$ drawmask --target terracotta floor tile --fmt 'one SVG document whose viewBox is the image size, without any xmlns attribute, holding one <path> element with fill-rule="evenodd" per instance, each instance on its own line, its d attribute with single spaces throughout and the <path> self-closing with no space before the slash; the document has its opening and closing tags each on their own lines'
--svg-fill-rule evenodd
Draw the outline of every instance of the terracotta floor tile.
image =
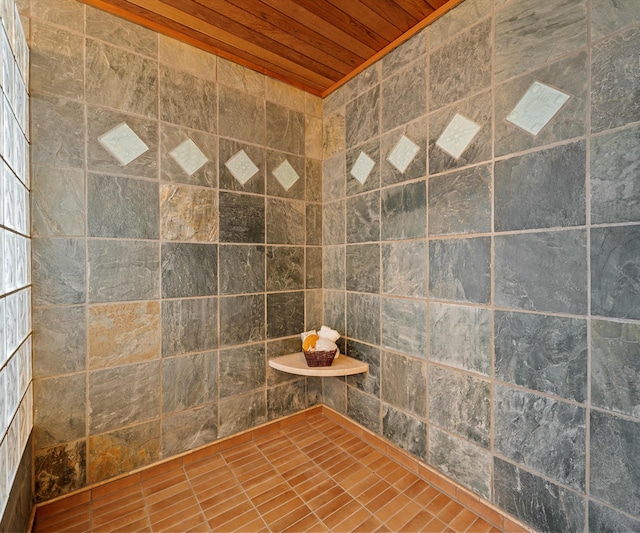
<svg viewBox="0 0 640 533">
<path fill-rule="evenodd" d="M 380 477 L 370 471 L 369 473 L 354 485 L 347 490 L 354 498 L 359 496 L 380 480 Z"/>
<path fill-rule="evenodd" d="M 290 490 L 287 486 L 287 489 L 278 493 L 273 497 L 266 500 L 258 505 L 253 501 L 254 505 L 262 516 L 273 511 L 278 509 L 282 506 L 295 499 L 299 499 L 294 491 Z"/>
<path fill-rule="evenodd" d="M 305 502 L 309 502 L 333 489 L 336 495 L 342 490 L 334 481 L 327 477 L 328 478 L 321 479 L 320 482 L 312 486 L 307 491 L 301 492 L 301 496 Z"/>
<path fill-rule="evenodd" d="M 104 524 L 111 522 L 136 511 L 145 509 L 145 503 L 141 496 L 133 495 L 125 499 L 116 501 L 111 505 L 104 507 L 98 511 L 92 510 L 92 521 L 93 527 L 100 527 Z"/>
<path fill-rule="evenodd" d="M 209 519 L 229 509 L 249 501 L 247 497 L 243 494 L 238 494 L 223 501 L 218 501 L 214 498 L 200 503 L 200 505 L 208 519 Z"/>
<path fill-rule="evenodd" d="M 437 518 L 447 525 L 449 525 L 464 508 L 459 503 L 452 501 L 441 511 L 435 516 L 439 517 Z"/>
<path fill-rule="evenodd" d="M 261 518 L 259 518 L 241 527 L 240 529 L 236 530 L 240 533 L 269 533 L 269 529 Z M 224 532 L 229 531 L 227 530 L 221 529 L 216 531 Z"/>
<path fill-rule="evenodd" d="M 421 479 L 417 478 L 416 480 L 404 489 L 404 493 L 411 498 L 415 498 L 430 487 L 432 487 L 428 483 Z"/>
<path fill-rule="evenodd" d="M 281 515 L 275 520 L 267 523 L 271 531 L 278 532 L 282 531 L 290 527 L 304 518 L 312 514 L 308 507 L 303 504 L 287 513 L 288 514 Z M 266 516 L 264 521 L 267 521 Z"/>
<path fill-rule="evenodd" d="M 250 498 L 255 497 L 274 487 L 286 482 L 279 474 L 273 475 L 269 475 L 263 474 L 260 479 L 256 478 L 252 479 L 251 482 L 243 484 L 245 491 Z"/>
<path fill-rule="evenodd" d="M 183 468 L 188 477 L 192 478 L 204 473 L 213 473 L 220 469 L 225 469 L 230 472 L 229 467 L 226 462 L 218 455 L 214 455 L 186 465 Z"/>
<path fill-rule="evenodd" d="M 261 517 L 269 527 L 275 522 L 297 509 L 303 506 L 309 514 L 310 510 L 308 508 L 300 498 L 296 496 L 293 498 L 284 502 L 276 507 L 268 508 L 263 512 L 261 512 Z M 292 523 L 302 518 L 302 515 L 299 518 Z"/>
<path fill-rule="evenodd" d="M 199 513 L 201 508 L 195 498 L 191 497 L 182 501 L 170 502 L 172 503 L 165 502 L 164 508 L 157 509 L 153 512 L 149 512 L 149 518 L 153 529 L 156 523 L 162 522 L 170 517 L 178 515 L 190 516 L 196 512 Z"/>
<path fill-rule="evenodd" d="M 372 516 L 363 522 L 357 527 L 353 529 L 353 533 L 370 533 L 376 530 L 383 525 L 380 520 L 376 516 Z"/>
<path fill-rule="evenodd" d="M 273 473 L 273 466 L 267 462 L 253 469 L 241 474 L 236 475 L 236 479 L 241 483 L 245 483 L 263 474 L 269 473 Z"/>
<path fill-rule="evenodd" d="M 381 493 L 366 504 L 367 509 L 373 512 L 379 509 L 387 503 L 391 501 L 395 498 L 400 494 L 394 487 L 390 486 Z"/>
<path fill-rule="evenodd" d="M 317 517 L 330 526 L 331 525 L 327 523 L 326 518 L 340 510 L 348 504 L 354 501 L 347 493 L 343 492 L 337 495 L 337 496 L 320 507 L 316 508 L 314 511 Z"/>
<path fill-rule="evenodd" d="M 429 512 L 425 510 L 421 510 L 410 520 L 406 524 L 400 528 L 399 532 L 404 533 L 411 533 L 424 530 L 424 527 L 432 521 L 434 517 Z"/>
<path fill-rule="evenodd" d="M 132 498 L 143 498 L 143 494 L 140 485 L 137 485 L 128 487 L 116 492 L 111 493 L 99 499 L 94 499 L 91 503 L 92 511 L 100 513 L 100 509 L 106 508 L 107 510 L 116 502 L 122 502 Z"/>
<path fill-rule="evenodd" d="M 38 524 L 35 530 L 38 532 L 54 532 L 72 529 L 77 527 L 79 529 L 85 529 L 87 522 L 90 528 L 90 511 L 89 504 L 87 504 L 87 510 L 79 513 L 68 516 L 66 513 L 56 516 L 57 520 L 46 521 Z"/>
<path fill-rule="evenodd" d="M 384 524 L 383 523 L 376 531 L 376 533 L 393 533 L 391 529 L 390 529 Z"/>
<path fill-rule="evenodd" d="M 347 503 L 328 516 L 322 518 L 322 521 L 329 527 L 331 531 L 345 531 L 345 522 L 353 521 L 353 527 L 357 526 L 368 517 L 371 513 L 354 500 L 350 499 Z M 338 527 L 340 523 L 342 526 Z"/>
<path fill-rule="evenodd" d="M 444 494 L 438 494 L 427 506 L 426 504 L 425 508 L 434 515 L 438 515 L 452 500 L 448 496 Z"/>
<path fill-rule="evenodd" d="M 433 518 L 433 520 L 423 527 L 421 531 L 432 533 L 445 533 L 450 530 L 444 523 L 437 518 Z"/>
<path fill-rule="evenodd" d="M 248 500 L 247 500 L 230 507 L 225 507 L 221 509 L 217 509 L 214 511 L 208 510 L 204 510 L 205 517 L 206 517 L 211 528 L 216 527 L 219 525 L 225 524 L 240 515 L 254 508 Z"/>
<path fill-rule="evenodd" d="M 243 530 L 242 528 L 248 524 L 260 518 L 259 514 L 256 510 L 252 508 L 228 522 L 225 525 L 226 531 L 230 531 Z"/>
<path fill-rule="evenodd" d="M 370 448 L 370 452 L 365 456 L 359 459 L 360 463 L 365 466 L 369 466 L 379 460 L 383 455 L 381 452 L 371 447 Z"/>
<path fill-rule="evenodd" d="M 39 531 L 46 528 L 48 530 L 55 527 L 59 522 L 65 521 L 74 520 L 80 523 L 90 520 L 91 514 L 91 501 L 84 504 L 72 507 L 66 510 L 43 518 L 38 514 L 36 514 L 35 531 Z"/>
<path fill-rule="evenodd" d="M 384 523 L 392 531 L 398 531 L 417 514 L 424 510 L 419 505 L 412 501 L 411 501 L 399 511 Z"/>
<path fill-rule="evenodd" d="M 412 499 L 422 506 L 426 506 L 430 504 L 433 500 L 442 494 L 439 490 L 432 486 L 429 486 L 423 491 Z"/>
<path fill-rule="evenodd" d="M 161 511 L 167 507 L 167 502 L 171 502 L 172 505 L 178 504 L 186 500 L 191 499 L 196 499 L 193 491 L 188 483 L 182 483 L 173 488 L 165 489 L 164 491 L 145 497 L 145 503 L 150 514 L 155 514 L 156 512 Z"/>
<path fill-rule="evenodd" d="M 326 466 L 323 464 L 322 466 L 327 473 L 333 477 L 334 477 L 341 472 L 346 470 L 347 471 L 353 468 L 357 463 L 352 457 L 346 455 L 342 460 L 338 460 Z"/>
<path fill-rule="evenodd" d="M 409 503 L 412 500 L 404 494 L 399 494 L 399 495 L 375 511 L 375 515 L 383 522 L 384 522 L 390 518 Z"/>
<path fill-rule="evenodd" d="M 327 530 L 326 526 L 322 527 L 320 522 L 315 515 L 311 514 L 310 513 L 297 522 L 284 529 L 284 532 L 297 533 L 305 531 L 325 531 Z"/>
<path fill-rule="evenodd" d="M 290 490 L 290 488 L 287 483 L 283 482 L 273 486 L 267 490 L 250 498 L 254 506 L 259 507 L 266 502 L 267 502 Z"/>
<path fill-rule="evenodd" d="M 201 524 L 206 524 L 204 517 L 201 512 L 199 506 L 196 505 L 182 510 L 178 513 L 168 517 L 158 522 L 154 523 L 152 517 L 152 531 L 157 532 L 181 532 Z"/>
<path fill-rule="evenodd" d="M 357 500 L 364 505 L 368 504 L 368 503 L 387 490 L 391 486 L 383 479 L 379 479 L 369 486 L 366 490 L 356 497 Z"/>
<path fill-rule="evenodd" d="M 69 511 L 74 508 L 85 504 L 91 502 L 91 491 L 85 491 L 42 506 L 37 509 L 37 515 L 38 519 L 44 519 L 56 514 Z"/>
<path fill-rule="evenodd" d="M 467 530 L 470 533 L 488 533 L 493 527 L 492 525 L 481 518 L 477 518 L 471 525 Z"/>
<path fill-rule="evenodd" d="M 302 482 L 298 485 L 295 488 L 298 493 L 302 495 L 305 495 L 305 499 L 312 499 L 306 497 L 306 493 L 312 490 L 319 485 L 323 483 L 328 482 L 335 483 L 325 472 L 320 472 L 309 479 Z"/>
<path fill-rule="evenodd" d="M 124 513 L 107 522 L 97 523 L 94 517 L 92 523 L 93 531 L 97 533 L 108 532 L 114 531 L 120 529 L 125 529 L 129 526 L 131 532 L 134 528 L 130 526 L 132 523 L 136 523 L 141 521 L 144 522 L 145 527 L 149 526 L 148 516 L 146 511 L 143 507 L 124 514 Z"/>
<path fill-rule="evenodd" d="M 339 496 L 346 493 L 342 488 L 335 484 L 329 485 L 324 489 L 320 486 L 318 486 L 316 491 L 310 491 L 302 497 L 313 511 L 315 511 Z M 316 494 L 314 498 L 307 500 L 306 498 L 314 494 Z"/>
<path fill-rule="evenodd" d="M 130 533 L 134 530 L 136 533 L 144 531 L 151 531 L 150 522 L 146 516 L 136 521 L 126 524 L 119 528 L 111 530 L 114 533 Z"/>
<path fill-rule="evenodd" d="M 449 525 L 456 533 L 461 533 L 465 532 L 470 525 L 477 519 L 477 515 L 471 511 L 467 509 L 463 509 L 455 518 Z"/>
<path fill-rule="evenodd" d="M 191 487 L 196 497 L 200 501 L 204 501 L 221 494 L 231 491 L 242 492 L 242 486 L 236 481 L 231 479 L 218 484 L 213 484 L 205 480 L 198 484 L 191 484 Z"/>
</svg>

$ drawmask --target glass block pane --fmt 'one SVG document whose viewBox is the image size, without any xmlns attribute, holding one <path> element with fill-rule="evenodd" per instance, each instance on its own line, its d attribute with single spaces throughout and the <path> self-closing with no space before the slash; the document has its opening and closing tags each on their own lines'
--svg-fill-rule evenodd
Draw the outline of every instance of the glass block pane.
<svg viewBox="0 0 640 533">
<path fill-rule="evenodd" d="M 20 450 L 21 456 L 26 446 L 32 425 L 33 398 L 32 393 L 32 387 L 29 387 L 24 396 L 19 408 L 20 434 Z"/>
<path fill-rule="evenodd" d="M 17 293 L 18 307 L 18 345 L 22 343 L 30 333 L 31 325 L 31 308 L 30 289 L 26 289 Z"/>
<path fill-rule="evenodd" d="M 10 425 L 6 438 L 7 442 L 7 458 L 8 480 L 9 485 L 13 484 L 13 483 L 21 455 L 19 425 L 19 413 L 16 412 L 15 418 Z"/>
<path fill-rule="evenodd" d="M 5 230 L 0 227 L 0 267 L 4 270 L 5 266 L 4 259 L 4 250 Z M 5 290 L 5 276 L 2 274 L 0 274 L 0 295 L 4 295 L 6 291 Z M 0 356 L 0 361 L 2 360 Z"/>
<path fill-rule="evenodd" d="M 18 293 L 15 293 L 5 298 L 5 350 L 6 358 L 9 358 L 14 352 L 18 346 L 18 308 L 19 304 L 18 299 Z"/>
<path fill-rule="evenodd" d="M 0 437 L 4 436 L 8 423 L 6 401 L 6 379 L 7 371 L 5 366 L 0 372 Z"/>
<path fill-rule="evenodd" d="M 13 84 L 14 66 L 14 60 L 8 38 L 4 30 L 1 37 L 2 41 L 2 83 L 3 91 L 9 100 L 12 101 L 13 97 L 14 83 Z"/>
<path fill-rule="evenodd" d="M 23 287 L 28 284 L 29 261 L 28 248 L 29 240 L 25 237 L 18 235 L 13 235 L 16 242 L 16 247 L 15 266 L 16 270 L 15 275 L 15 281 L 17 288 Z"/>
<path fill-rule="evenodd" d="M 5 231 L 4 236 L 4 255 L 3 260 L 4 268 L 4 291 L 9 292 L 18 288 L 16 280 L 16 265 L 17 235 L 11 232 Z"/>
<path fill-rule="evenodd" d="M 15 357 L 10 358 L 5 368 L 6 376 L 5 375 L 6 398 L 6 417 L 9 422 L 11 421 L 18 408 L 19 402 L 18 363 L 18 358 L 14 356 Z"/>
<path fill-rule="evenodd" d="M 3 296 L 0 300 L 0 367 L 3 365 L 7 358 L 5 344 L 5 299 Z M 4 392 L 4 389 L 1 390 Z"/>
</svg>

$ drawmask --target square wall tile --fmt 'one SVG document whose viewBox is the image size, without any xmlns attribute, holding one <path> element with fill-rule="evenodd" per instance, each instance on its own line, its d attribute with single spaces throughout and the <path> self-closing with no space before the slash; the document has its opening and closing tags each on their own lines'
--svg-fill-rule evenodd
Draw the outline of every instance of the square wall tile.
<svg viewBox="0 0 640 533">
<path fill-rule="evenodd" d="M 265 208 L 264 199 L 259 197 L 225 192 L 219 192 L 219 228 L 220 242 L 243 243 L 265 243 Z"/>
<path fill-rule="evenodd" d="M 218 196 L 215 190 L 176 184 L 160 184 L 160 234 L 163 239 L 170 240 L 201 242 L 218 242 Z"/>
<path fill-rule="evenodd" d="M 219 248 L 219 262 L 220 294 L 232 294 L 262 292 L 265 290 L 265 247 L 261 245 L 231 245 L 221 244 Z"/>
<path fill-rule="evenodd" d="M 426 58 L 422 57 L 406 69 L 384 80 L 381 85 L 382 95 L 382 120 L 381 129 L 386 132 L 421 116 L 426 113 L 426 91 L 427 83 Z"/>
<path fill-rule="evenodd" d="M 405 296 L 419 298 L 426 298 L 427 292 L 427 273 L 428 253 L 426 240 L 383 243 L 381 252 L 382 270 L 382 293 L 394 296 Z"/>
<path fill-rule="evenodd" d="M 166 300 L 162 301 L 162 357 L 215 349 L 218 341 L 217 325 L 218 321 L 218 302 L 216 298 L 197 298 L 199 299 Z"/>
<path fill-rule="evenodd" d="M 347 310 L 346 314 L 347 320 L 347 325 L 346 333 L 350 338 L 359 340 L 367 343 L 376 344 L 380 344 L 380 297 L 374 295 L 354 293 L 347 293 Z M 325 300 L 325 316 L 327 313 L 327 303 Z"/>
<path fill-rule="evenodd" d="M 220 346 L 228 346 L 264 340 L 265 336 L 265 296 L 260 294 L 219 298 L 220 312 Z"/>
<path fill-rule="evenodd" d="M 162 247 L 162 297 L 167 298 L 194 297 L 199 296 L 211 296 L 217 294 L 218 266 L 218 246 L 212 244 L 164 243 Z"/>
<path fill-rule="evenodd" d="M 161 452 L 163 457 L 169 457 L 209 444 L 217 439 L 217 404 L 207 406 L 163 417 L 162 423 Z"/>
<path fill-rule="evenodd" d="M 306 407 L 306 387 L 304 378 L 290 383 L 283 384 L 267 390 L 267 403 L 268 417 L 271 420 L 292 414 L 298 412 Z"/>
<path fill-rule="evenodd" d="M 369 364 L 369 371 L 366 373 L 352 375 L 347 377 L 347 382 L 350 386 L 354 386 L 360 390 L 379 398 L 380 394 L 381 356 L 379 348 L 355 341 L 347 340 L 346 353 L 349 357 Z"/>
<path fill-rule="evenodd" d="M 380 372 L 381 376 L 381 399 L 385 402 L 405 411 L 412 413 L 421 418 L 426 418 L 427 394 L 427 362 L 388 351 L 382 351 Z"/>
<path fill-rule="evenodd" d="M 267 421 L 267 408 L 265 394 L 261 390 L 244 395 L 231 397 L 219 403 L 219 438 L 234 434 L 247 429 L 254 427 Z"/>
<path fill-rule="evenodd" d="M 217 96 L 216 85 L 209 81 L 161 64 L 159 71 L 159 82 L 160 120 L 198 130 L 204 131 L 215 134 L 217 121 L 216 110 Z"/>
<path fill-rule="evenodd" d="M 272 291 L 301 290 L 305 287 L 305 247 L 275 246 L 270 246 L 266 248 L 266 262 L 267 276 L 266 291 Z"/>
<path fill-rule="evenodd" d="M 85 245 L 83 240 L 75 239 L 54 239 L 44 238 L 32 240 L 32 255 L 33 297 L 34 305 L 62 305 L 85 303 Z M 5 290 L 9 287 L 5 277 Z M 5 265 L 7 260 L 6 249 L 5 251 Z M 5 249 L 6 247 L 6 235 L 5 233 Z"/>
<path fill-rule="evenodd" d="M 427 316 L 427 306 L 425 302 L 414 300 L 390 298 L 382 298 L 382 345 L 386 348 L 398 351 L 422 358 L 426 358 L 427 336 L 426 330 Z"/>
<path fill-rule="evenodd" d="M 167 123 L 160 123 L 160 180 L 209 187 L 217 187 L 218 150 L 218 137 L 210 133 L 193 130 Z M 180 156 L 176 159 L 176 150 L 181 153 L 184 146 L 190 146 L 194 156 L 186 158 Z"/>
<path fill-rule="evenodd" d="M 242 347 L 220 350 L 219 355 L 219 372 L 221 377 L 220 384 L 220 399 L 245 393 L 264 386 L 266 381 L 266 356 L 264 343 L 261 343 Z"/>
<path fill-rule="evenodd" d="M 306 211 L 304 202 L 292 200 L 281 200 L 274 198 L 268 198 L 266 208 L 266 235 L 267 243 L 272 244 L 280 244 L 303 245 L 305 241 L 306 234 L 305 229 L 305 217 Z"/>
<path fill-rule="evenodd" d="M 427 440 L 427 425 L 424 421 L 414 417 L 402 411 L 395 409 L 389 405 L 383 404 L 382 411 L 382 433 L 385 438 L 400 448 L 410 453 L 423 461 L 426 460 Z"/>
<path fill-rule="evenodd" d="M 273 293 L 267 295 L 267 338 L 271 339 L 275 338 L 295 335 L 299 335 L 304 329 L 304 292 L 289 292 L 285 293 Z"/>
<path fill-rule="evenodd" d="M 346 109 L 345 127 L 346 129 L 346 142 L 347 148 L 351 148 L 378 135 L 380 130 L 379 118 L 380 100 L 380 87 L 376 86 L 347 104 Z"/>
<path fill-rule="evenodd" d="M 379 411 L 380 413 L 380 400 L 365 393 L 351 387 L 347 387 L 347 415 L 366 428 L 375 433 L 381 434 Z"/>
<path fill-rule="evenodd" d="M 303 200 L 305 197 L 305 166 L 304 157 L 268 150 L 267 153 L 267 195 Z"/>
<path fill-rule="evenodd" d="M 245 192 L 264 193 L 265 187 L 265 148 L 247 144 L 229 139 L 219 138 L 219 162 L 218 166 L 220 189 Z M 241 176 L 240 181 L 237 176 Z"/>
<path fill-rule="evenodd" d="M 375 191 L 352 197 L 347 199 L 346 208 L 347 242 L 352 243 L 375 241 L 380 239 L 380 191 Z"/>
<path fill-rule="evenodd" d="M 346 250 L 346 289 L 350 291 L 376 293 L 380 292 L 380 246 L 377 242 L 373 244 L 347 245 Z"/>
<path fill-rule="evenodd" d="M 241 92 L 225 86 L 220 86 L 218 108 L 219 106 L 219 135 L 225 137 L 260 145 L 265 145 L 265 109 L 263 99 L 252 95 Z"/>
<path fill-rule="evenodd" d="M 426 195 L 426 181 L 422 181 L 385 189 L 381 191 L 381 240 L 396 240 L 420 238 L 426 237 L 426 220 L 427 216 Z"/>
</svg>

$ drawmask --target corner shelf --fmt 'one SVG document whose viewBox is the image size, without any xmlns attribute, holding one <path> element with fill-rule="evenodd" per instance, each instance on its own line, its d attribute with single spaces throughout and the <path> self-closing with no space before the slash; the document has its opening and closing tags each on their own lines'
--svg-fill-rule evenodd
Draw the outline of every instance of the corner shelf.
<svg viewBox="0 0 640 533">
<path fill-rule="evenodd" d="M 269 364 L 272 368 L 289 373 L 306 376 L 320 376 L 329 377 L 350 375 L 368 372 L 369 368 L 368 364 L 340 354 L 338 358 L 334 360 L 332 365 L 327 367 L 308 367 L 303 352 L 300 352 L 269 359 Z"/>
</svg>

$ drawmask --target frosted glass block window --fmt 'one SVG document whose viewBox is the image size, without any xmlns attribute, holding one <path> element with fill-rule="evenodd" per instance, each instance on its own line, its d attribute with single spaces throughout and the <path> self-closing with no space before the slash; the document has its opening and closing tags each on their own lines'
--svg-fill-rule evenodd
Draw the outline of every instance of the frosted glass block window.
<svg viewBox="0 0 640 533">
<path fill-rule="evenodd" d="M 2 32 L 2 87 L 10 102 L 13 98 L 14 84 L 13 80 L 14 72 L 14 60 L 9 40 L 5 32 Z"/>
<path fill-rule="evenodd" d="M 0 370 L 0 437 L 4 436 L 5 433 L 8 426 L 9 419 L 7 415 L 7 409 L 6 402 L 7 404 L 6 387 L 6 376 L 7 374 L 6 367 L 2 367 Z"/>
<path fill-rule="evenodd" d="M 9 487 L 7 480 L 8 476 L 7 469 L 6 444 L 6 439 L 2 439 L 0 438 L 0 514 L 4 511 L 7 502 Z"/>
<path fill-rule="evenodd" d="M 5 368 L 6 404 L 6 416 L 8 421 L 10 422 L 17 410 L 19 403 L 18 376 L 18 371 L 19 359 L 14 356 L 8 362 Z"/>
<path fill-rule="evenodd" d="M 4 288 L 5 292 L 9 292 L 18 288 L 16 278 L 16 271 L 17 263 L 16 259 L 17 241 L 18 236 L 14 233 L 9 231 L 5 231 L 4 236 L 4 255 L 3 259 L 4 269 Z"/>
<path fill-rule="evenodd" d="M 14 419 L 10 425 L 6 436 L 7 444 L 7 465 L 9 473 L 8 478 L 9 484 L 12 484 L 18 467 L 21 455 L 19 425 L 19 414 L 17 411 Z"/>
</svg>

